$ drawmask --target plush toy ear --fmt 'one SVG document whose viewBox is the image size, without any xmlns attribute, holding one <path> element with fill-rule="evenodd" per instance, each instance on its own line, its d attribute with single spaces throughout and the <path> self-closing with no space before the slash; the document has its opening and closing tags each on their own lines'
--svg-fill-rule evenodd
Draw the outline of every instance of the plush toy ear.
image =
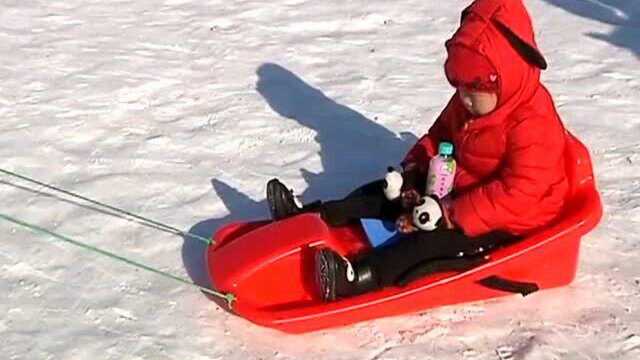
<svg viewBox="0 0 640 360">
<path fill-rule="evenodd" d="M 519 36 L 510 28 L 501 21 L 494 19 L 493 22 L 497 29 L 503 34 L 518 53 L 529 63 L 543 70 L 547 69 L 548 64 L 543 56 L 537 48 L 524 40 Z"/>
</svg>

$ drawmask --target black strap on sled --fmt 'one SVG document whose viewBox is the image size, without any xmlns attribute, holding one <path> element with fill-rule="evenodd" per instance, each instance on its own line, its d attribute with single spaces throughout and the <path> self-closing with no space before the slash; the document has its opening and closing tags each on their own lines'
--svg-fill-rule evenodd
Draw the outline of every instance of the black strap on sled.
<svg viewBox="0 0 640 360">
<path fill-rule="evenodd" d="M 473 257 L 465 257 L 454 259 L 439 259 L 421 263 L 411 268 L 399 277 L 395 284 L 399 286 L 405 286 L 413 281 L 430 274 L 449 271 L 462 272 L 485 263 L 488 260 L 482 256 L 475 256 Z M 501 291 L 520 294 L 524 297 L 539 290 L 539 286 L 535 283 L 529 282 L 521 282 L 507 279 L 497 276 L 492 276 L 479 280 L 478 283 L 488 288 Z"/>
<path fill-rule="evenodd" d="M 521 282 L 507 279 L 497 276 L 492 276 L 479 280 L 478 283 L 482 285 L 491 289 L 498 290 L 506 292 L 517 293 L 521 294 L 523 297 L 528 295 L 539 290 L 539 286 L 535 283 L 527 282 Z"/>
</svg>

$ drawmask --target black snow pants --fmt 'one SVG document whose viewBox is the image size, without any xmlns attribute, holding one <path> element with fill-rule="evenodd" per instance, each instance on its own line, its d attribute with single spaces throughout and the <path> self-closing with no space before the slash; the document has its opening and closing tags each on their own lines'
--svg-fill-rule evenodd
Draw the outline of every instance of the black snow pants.
<svg viewBox="0 0 640 360">
<path fill-rule="evenodd" d="M 397 284 L 403 284 L 424 273 L 438 270 L 437 264 L 443 264 L 450 267 L 461 266 L 473 266 L 475 261 L 483 261 L 478 255 L 489 249 L 506 242 L 514 237 L 504 233 L 494 232 L 476 237 L 468 237 L 459 230 L 453 229 L 438 229 L 430 232 L 420 231 L 404 235 L 402 239 L 388 246 L 377 248 L 373 251 L 355 260 L 356 263 L 365 263 L 372 267 L 381 287 Z M 377 181 L 360 187 L 342 200 L 329 201 L 320 203 L 320 213 L 324 220 L 331 226 L 341 226 L 363 218 L 376 218 L 395 221 L 399 215 L 405 212 L 399 203 L 389 201 L 384 195 L 382 181 Z"/>
</svg>

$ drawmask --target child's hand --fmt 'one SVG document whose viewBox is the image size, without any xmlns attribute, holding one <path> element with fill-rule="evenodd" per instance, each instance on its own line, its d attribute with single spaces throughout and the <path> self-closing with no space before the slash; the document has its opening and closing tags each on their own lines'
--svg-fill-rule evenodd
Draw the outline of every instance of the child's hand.
<svg viewBox="0 0 640 360">
<path fill-rule="evenodd" d="M 451 212 L 452 206 L 452 201 L 450 197 L 451 196 L 446 196 L 446 197 L 440 200 L 440 205 L 442 209 L 443 213 L 443 226 L 448 229 L 452 229 L 456 227 L 451 219 L 452 211 Z"/>
<path fill-rule="evenodd" d="M 410 189 L 403 191 L 401 194 L 401 203 L 403 208 L 408 209 L 413 209 L 420 199 L 420 194 L 414 189 Z"/>
<path fill-rule="evenodd" d="M 397 218 L 396 223 L 396 227 L 399 232 L 404 234 L 408 234 L 418 230 L 413 224 L 413 222 L 411 214 L 402 214 Z"/>
</svg>

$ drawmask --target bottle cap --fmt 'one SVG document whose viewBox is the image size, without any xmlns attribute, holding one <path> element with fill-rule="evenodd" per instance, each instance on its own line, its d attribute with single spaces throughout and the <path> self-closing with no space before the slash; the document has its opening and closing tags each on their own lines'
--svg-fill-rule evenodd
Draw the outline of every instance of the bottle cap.
<svg viewBox="0 0 640 360">
<path fill-rule="evenodd" d="M 438 151 L 440 155 L 451 156 L 453 153 L 453 144 L 449 142 L 442 142 L 439 144 L 439 148 Z"/>
</svg>

